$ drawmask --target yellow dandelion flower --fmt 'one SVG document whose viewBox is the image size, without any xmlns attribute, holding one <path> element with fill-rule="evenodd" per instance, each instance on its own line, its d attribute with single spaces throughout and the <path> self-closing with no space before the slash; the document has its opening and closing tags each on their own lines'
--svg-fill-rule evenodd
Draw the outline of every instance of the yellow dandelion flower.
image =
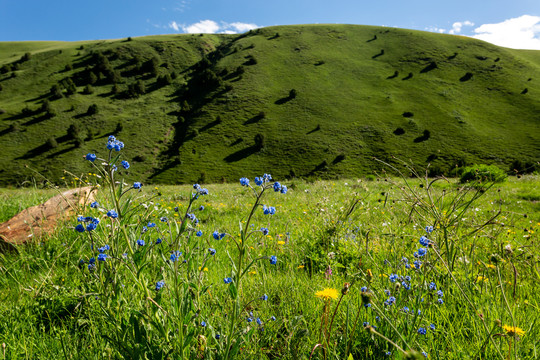
<svg viewBox="0 0 540 360">
<path fill-rule="evenodd" d="M 329 300 L 334 299 L 334 300 L 338 298 L 338 292 L 336 289 L 330 288 L 326 288 L 323 290 L 319 291 L 315 293 L 315 296 L 320 298 L 324 300 Z"/>
<path fill-rule="evenodd" d="M 296 268 L 298 269 L 302 269 L 306 266 L 303 265 L 300 265 Z"/>
<path fill-rule="evenodd" d="M 521 336 L 525 334 L 525 331 L 520 328 L 506 325 L 503 325 L 502 327 L 505 331 L 507 335 L 512 336 L 516 336 L 514 335 Z"/>
<path fill-rule="evenodd" d="M 282 240 L 276 242 L 278 243 L 276 244 L 280 245 L 284 245 L 285 243 L 285 241 L 280 241 Z"/>
<path fill-rule="evenodd" d="M 203 271 L 208 271 L 208 269 L 206 266 L 203 270 L 202 267 L 199 267 L 199 272 L 202 268 Z"/>
<path fill-rule="evenodd" d="M 251 271 L 247 274 L 251 275 L 255 275 L 258 273 L 255 271 Z"/>
</svg>

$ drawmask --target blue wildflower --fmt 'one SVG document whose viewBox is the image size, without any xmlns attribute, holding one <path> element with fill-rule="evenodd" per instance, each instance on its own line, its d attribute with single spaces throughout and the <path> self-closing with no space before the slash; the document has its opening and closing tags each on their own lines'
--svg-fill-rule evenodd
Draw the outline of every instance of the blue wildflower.
<svg viewBox="0 0 540 360">
<path fill-rule="evenodd" d="M 112 166 L 112 171 L 114 172 L 118 170 L 117 166 L 115 165 Z"/>
<path fill-rule="evenodd" d="M 201 321 L 201 324 L 199 324 L 203 327 L 206 327 L 206 322 L 205 321 Z"/>
<path fill-rule="evenodd" d="M 270 207 L 263 205 L 263 211 L 265 215 L 271 215 L 275 214 L 276 210 L 275 207 L 270 206 Z"/>
<path fill-rule="evenodd" d="M 111 218 L 118 218 L 118 213 L 114 210 L 109 210 L 106 215 L 107 216 Z"/>
<path fill-rule="evenodd" d="M 204 210 L 204 206 L 202 204 L 199 208 L 199 211 L 203 211 Z"/>
<path fill-rule="evenodd" d="M 129 169 L 130 165 L 128 161 L 124 160 L 120 162 L 122 163 L 121 164 L 124 169 Z"/>
<path fill-rule="evenodd" d="M 98 249 L 98 250 L 100 253 L 104 253 L 106 251 L 110 250 L 110 246 L 108 245 L 104 245 L 104 246 Z"/>
<path fill-rule="evenodd" d="M 148 228 L 151 228 L 156 227 L 156 224 L 153 222 L 149 222 L 147 225 Z"/>
<path fill-rule="evenodd" d="M 431 330 L 435 330 L 436 328 L 437 327 L 433 324 L 430 324 L 430 328 Z"/>
<path fill-rule="evenodd" d="M 391 293 L 390 290 L 385 289 L 384 291 L 385 295 L 390 296 Z"/>
<path fill-rule="evenodd" d="M 160 238 L 158 238 L 155 243 L 157 245 L 162 243 L 162 239 Z"/>
<path fill-rule="evenodd" d="M 402 311 L 406 313 L 410 312 L 409 311 L 409 308 L 405 306 L 405 307 L 402 308 Z"/>
<path fill-rule="evenodd" d="M 275 182 L 273 185 L 274 191 L 277 192 L 281 190 L 281 184 L 279 182 Z"/>
<path fill-rule="evenodd" d="M 392 296 L 390 297 L 389 297 L 387 301 L 388 301 L 390 305 L 394 304 L 396 302 L 396 298 Z"/>
<path fill-rule="evenodd" d="M 241 178 L 240 179 L 240 184 L 243 186 L 249 186 L 249 179 L 244 177 L 243 177 Z"/>
<path fill-rule="evenodd" d="M 392 353 L 390 351 L 386 351 L 388 352 L 385 352 L 386 357 L 387 356 L 391 356 Z"/>
<path fill-rule="evenodd" d="M 425 233 L 429 233 L 433 232 L 433 226 L 426 226 L 425 231 L 427 232 Z"/>
<path fill-rule="evenodd" d="M 248 317 L 247 320 L 248 323 L 252 322 L 254 320 L 250 317 Z"/>
<path fill-rule="evenodd" d="M 430 242 L 430 241 L 427 237 L 423 236 L 422 235 L 419 241 L 422 246 L 428 246 Z"/>
<path fill-rule="evenodd" d="M 428 354 L 426 352 L 422 351 L 421 353 L 426 359 L 428 356 Z"/>
<path fill-rule="evenodd" d="M 133 187 L 135 189 L 140 189 L 142 186 L 143 185 L 139 182 L 134 182 Z"/>
<path fill-rule="evenodd" d="M 275 265 L 277 262 L 277 257 L 273 255 L 273 256 L 270 257 L 270 264 Z"/>
<path fill-rule="evenodd" d="M 444 302 L 442 298 L 439 298 L 438 300 L 438 304 L 442 305 Z"/>
<path fill-rule="evenodd" d="M 271 316 L 271 318 L 269 318 L 273 321 L 276 321 L 276 317 L 275 316 Z"/>
<path fill-rule="evenodd" d="M 280 192 L 283 194 L 286 194 L 288 190 L 287 187 L 288 186 L 282 185 Z"/>
<path fill-rule="evenodd" d="M 265 293 L 260 299 L 264 301 L 268 300 L 268 297 Z"/>
<path fill-rule="evenodd" d="M 232 282 L 232 278 L 228 277 L 224 278 L 224 283 L 227 284 L 231 283 Z"/>
<path fill-rule="evenodd" d="M 199 191 L 201 188 L 202 187 L 198 184 L 194 184 L 193 187 L 195 190 Z"/>
<path fill-rule="evenodd" d="M 99 261 L 105 262 L 107 258 L 108 255 L 104 253 L 100 253 L 97 258 L 98 262 Z"/>
<path fill-rule="evenodd" d="M 369 326 L 369 322 L 365 321 L 363 323 L 363 327 L 365 327 Z"/>
<path fill-rule="evenodd" d="M 438 290 L 437 293 L 438 297 L 442 298 L 444 295 L 442 290 Z"/>
<path fill-rule="evenodd" d="M 377 322 L 380 322 L 380 317 L 378 316 L 376 316 L 375 319 Z"/>
<path fill-rule="evenodd" d="M 419 269 L 421 267 L 422 263 L 421 261 L 416 260 L 415 262 L 414 260 L 414 265 L 416 269 Z"/>
<path fill-rule="evenodd" d="M 225 233 L 219 233 L 218 231 L 214 231 L 213 234 L 214 239 L 219 240 L 220 240 L 227 234 Z"/>
<path fill-rule="evenodd" d="M 220 334 L 216 334 L 215 337 L 218 341 L 219 340 L 221 336 Z"/>
<path fill-rule="evenodd" d="M 398 279 L 398 275 L 394 274 L 392 274 L 389 276 L 389 280 L 393 283 L 397 281 Z"/>
<path fill-rule="evenodd" d="M 437 290 L 437 287 L 435 283 L 434 282 L 430 282 L 429 285 L 429 290 L 432 291 Z"/>
<path fill-rule="evenodd" d="M 97 228 L 97 224 L 99 224 L 95 222 L 91 222 L 86 226 L 86 230 L 89 231 L 95 230 Z"/>
<path fill-rule="evenodd" d="M 272 180 L 272 176 L 269 174 L 264 174 L 263 177 L 264 182 L 267 182 Z"/>
<path fill-rule="evenodd" d="M 426 335 L 426 331 L 427 332 L 425 328 L 420 327 L 417 331 L 418 333 L 418 334 L 422 335 Z"/>
<path fill-rule="evenodd" d="M 136 242 L 138 246 L 143 246 L 145 245 L 145 241 L 141 239 L 138 239 L 140 240 L 136 240 L 138 241 Z"/>
<path fill-rule="evenodd" d="M 160 281 L 159 281 L 156 283 L 155 290 L 158 291 L 164 286 L 165 286 L 165 282 L 162 280 Z"/>
<path fill-rule="evenodd" d="M 93 201 L 90 205 L 91 208 L 98 208 L 99 206 L 99 204 L 96 200 L 94 203 Z"/>
<path fill-rule="evenodd" d="M 212 248 L 209 248 L 208 250 L 209 252 L 212 256 L 216 254 L 216 250 Z"/>
<path fill-rule="evenodd" d="M 410 290 L 410 285 L 406 282 L 402 282 L 402 285 L 405 290 Z"/>
<path fill-rule="evenodd" d="M 85 156 L 86 160 L 87 160 L 91 162 L 94 162 L 96 159 L 97 158 L 95 154 L 91 153 L 89 153 Z"/>
<path fill-rule="evenodd" d="M 367 291 L 367 287 L 363 286 L 363 288 L 362 286 L 360 290 L 362 291 L 360 292 L 366 292 Z"/>
<path fill-rule="evenodd" d="M 196 236 L 201 237 L 203 234 L 204 233 L 200 230 L 196 232 Z"/>
<path fill-rule="evenodd" d="M 424 248 L 419 248 L 418 251 L 418 255 L 421 257 L 425 256 L 425 255 L 427 252 L 428 251 Z"/>
<path fill-rule="evenodd" d="M 199 193 L 201 195 L 208 195 L 209 193 L 209 191 L 205 188 L 204 188 L 200 190 Z"/>
<path fill-rule="evenodd" d="M 259 177 L 255 177 L 255 181 L 254 179 L 256 185 L 259 186 L 261 186 L 263 183 L 263 178 Z"/>
<path fill-rule="evenodd" d="M 182 252 L 178 251 L 173 251 L 170 256 L 170 260 L 173 262 L 177 261 L 182 254 Z"/>
<path fill-rule="evenodd" d="M 260 318 L 257 318 L 256 321 L 258 324 L 258 325 L 262 325 L 262 322 Z"/>
<path fill-rule="evenodd" d="M 81 232 L 81 233 L 85 231 L 85 227 L 81 224 L 78 224 L 75 228 L 75 229 L 77 232 Z"/>
<path fill-rule="evenodd" d="M 269 234 L 269 230 L 268 228 L 264 228 L 264 227 L 259 230 L 261 231 L 264 236 L 265 234 L 265 236 Z"/>
</svg>

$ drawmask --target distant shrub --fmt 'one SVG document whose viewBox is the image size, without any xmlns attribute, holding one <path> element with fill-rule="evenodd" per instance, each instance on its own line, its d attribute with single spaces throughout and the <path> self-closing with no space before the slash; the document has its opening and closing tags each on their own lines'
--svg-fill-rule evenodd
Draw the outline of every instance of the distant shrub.
<svg viewBox="0 0 540 360">
<path fill-rule="evenodd" d="M 83 93 L 89 95 L 89 94 L 93 94 L 94 92 L 94 91 L 93 87 L 89 84 L 87 84 L 84 89 Z"/>
<path fill-rule="evenodd" d="M 62 90 L 59 84 L 56 84 L 52 86 L 50 90 L 50 95 L 52 99 L 59 99 L 63 97 Z"/>
<path fill-rule="evenodd" d="M 75 84 L 71 78 L 67 78 L 63 83 L 64 86 L 68 95 L 71 95 L 76 93 L 77 92 L 77 88 Z"/>
<path fill-rule="evenodd" d="M 464 168 L 460 178 L 460 182 L 464 183 L 472 181 L 487 182 L 494 182 L 496 183 L 505 181 L 507 177 L 506 173 L 501 169 L 494 165 L 488 165 L 483 164 L 479 165 L 475 165 Z"/>
<path fill-rule="evenodd" d="M 65 65 L 64 70 L 65 71 L 71 71 L 73 69 L 72 65 L 68 63 L 68 64 Z"/>
<path fill-rule="evenodd" d="M 1 74 L 5 74 L 11 71 L 12 69 L 11 65 L 10 64 L 6 64 L 4 65 L 0 68 L 0 72 Z"/>
<path fill-rule="evenodd" d="M 53 149 L 58 147 L 58 144 L 55 138 L 53 137 L 49 137 L 47 140 L 46 145 L 49 149 Z"/>
<path fill-rule="evenodd" d="M 95 84 L 98 80 L 98 78 L 96 74 L 92 71 L 90 71 L 88 75 L 87 82 L 87 83 L 91 85 Z"/>
<path fill-rule="evenodd" d="M 23 62 L 27 61 L 31 59 L 31 54 L 32 53 L 28 52 L 26 53 L 21 57 L 20 61 Z"/>
<path fill-rule="evenodd" d="M 80 131 L 80 126 L 79 128 L 78 124 L 74 123 L 69 126 L 67 130 L 67 136 L 68 138 L 73 140 L 78 138 L 81 136 Z"/>
<path fill-rule="evenodd" d="M 533 173 L 538 170 L 539 166 L 540 165 L 531 161 L 523 161 L 519 159 L 513 161 L 509 167 L 509 171 L 514 174 L 518 175 L 519 174 L 526 174 Z"/>
<path fill-rule="evenodd" d="M 405 130 L 403 128 L 400 127 L 396 128 L 393 132 L 393 134 L 397 135 L 401 135 L 405 133 Z"/>
<path fill-rule="evenodd" d="M 0 85 L 0 91 L 4 90 L 3 89 L 3 87 L 1 83 Z"/>
<path fill-rule="evenodd" d="M 292 99 L 296 98 L 297 94 L 297 90 L 293 89 L 291 89 L 289 93 L 289 99 Z"/>
<path fill-rule="evenodd" d="M 332 164 L 336 164 L 344 160 L 345 160 L 346 157 L 344 153 L 337 155 L 335 159 L 333 160 Z"/>
<path fill-rule="evenodd" d="M 264 148 L 265 144 L 265 138 L 264 134 L 259 133 L 255 135 L 254 139 L 255 143 L 255 147 L 257 150 L 261 150 Z"/>
<path fill-rule="evenodd" d="M 132 41 L 133 40 L 132 37 L 128 37 L 127 40 L 128 41 Z"/>
<path fill-rule="evenodd" d="M 409 118 L 414 116 L 415 115 L 411 112 L 405 112 L 401 115 L 404 117 L 405 117 Z"/>
<path fill-rule="evenodd" d="M 116 134 L 120 133 L 124 128 L 122 120 L 121 122 L 120 120 L 117 124 L 117 125 L 114 132 Z"/>
<path fill-rule="evenodd" d="M 98 113 L 99 111 L 98 105 L 97 104 L 93 104 L 89 106 L 87 111 L 87 115 L 93 115 Z"/>
</svg>

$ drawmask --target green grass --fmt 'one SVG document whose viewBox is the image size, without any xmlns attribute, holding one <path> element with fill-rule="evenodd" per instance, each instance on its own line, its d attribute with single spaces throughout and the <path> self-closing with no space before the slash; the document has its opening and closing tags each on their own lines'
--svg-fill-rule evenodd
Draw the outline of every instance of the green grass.
<svg viewBox="0 0 540 360">
<path fill-rule="evenodd" d="M 456 194 L 464 194 L 467 188 L 457 191 L 458 180 L 434 182 L 430 190 L 435 206 L 411 206 L 410 199 L 428 201 L 427 182 L 413 179 L 407 183 L 395 178 L 379 178 L 371 182 L 360 178 L 335 181 L 283 181 L 289 188 L 287 195 L 268 193 L 262 203 L 276 207 L 276 214 L 270 218 L 257 211 L 253 218 L 254 229 L 269 227 L 269 237 L 253 236 L 247 244 L 248 258 L 277 254 L 279 264 L 272 266 L 265 260 L 256 263 L 244 279 L 240 294 L 242 307 L 238 341 L 245 340 L 236 358 L 271 359 L 308 359 L 312 350 L 320 341 L 320 324 L 324 303 L 314 295 L 324 288 L 342 289 L 344 282 L 353 284 L 338 307 L 327 347 L 329 358 L 380 359 L 390 350 L 396 359 L 404 358 L 391 344 L 363 329 L 362 322 L 367 321 L 401 347 L 428 352 L 430 359 L 502 358 L 522 359 L 537 358 L 539 350 L 535 335 L 540 331 L 538 321 L 538 252 L 535 246 L 540 228 L 540 212 L 538 208 L 539 177 L 523 176 L 494 186 L 473 203 L 454 226 L 447 228 L 455 253 L 453 275 L 448 273 L 443 231 L 446 215 Z M 223 278 L 232 275 L 228 254 L 235 260 L 238 252 L 231 236 L 218 241 L 212 238 L 212 231 L 226 232 L 238 239 L 239 224 L 244 224 L 254 199 L 250 189 L 235 185 L 207 185 L 210 194 L 199 199 L 193 209 L 203 205 L 205 210 L 192 210 L 200 220 L 203 237 L 182 237 L 180 248 L 186 258 L 197 246 L 202 249 L 192 265 L 199 283 L 180 283 L 191 306 L 176 316 L 174 278 L 165 260 L 169 259 L 168 235 L 163 233 L 164 243 L 147 255 L 150 261 L 139 277 L 162 311 L 146 300 L 145 292 L 125 270 L 120 259 L 126 245 L 107 229 L 108 219 L 94 209 L 81 210 L 81 214 L 101 217 L 101 222 L 94 234 L 97 245 L 111 244 L 110 258 L 92 274 L 78 260 L 90 258 L 89 237 L 74 231 L 75 219 L 43 242 L 19 248 L 19 254 L 0 254 L 0 339 L 6 346 L 4 358 L 120 358 L 131 347 L 151 358 L 160 358 L 158 349 L 177 349 L 170 357 L 180 358 L 178 323 L 184 324 L 185 334 L 194 333 L 183 355 L 187 358 L 219 358 L 226 343 L 233 302 Z M 183 217 L 192 186 L 147 186 L 133 197 L 133 204 L 146 203 L 149 209 L 138 207 L 128 227 L 131 242 L 143 237 L 148 244 L 159 236 L 153 229 L 143 236 L 138 233 L 142 225 L 153 220 L 163 232 L 168 227 L 158 220 L 163 214 L 176 221 Z M 41 202 L 55 191 L 2 189 L 1 218 L 9 218 L 19 209 Z M 411 263 L 424 227 L 430 223 L 436 227 L 430 238 L 437 242 L 442 258 L 437 258 L 431 248 L 421 272 L 404 268 L 401 259 L 405 255 Z M 392 273 L 411 276 L 412 290 L 397 289 L 387 278 Z M 444 305 L 435 305 L 434 292 L 425 291 L 428 281 L 435 281 L 444 294 Z M 516 339 L 506 336 L 498 324 L 518 326 L 526 333 Z M 362 307 L 361 286 L 369 286 L 373 307 L 370 311 Z M 397 299 L 395 306 L 383 307 L 384 289 L 389 289 Z M 104 187 L 97 200 L 107 209 L 113 208 Z M 216 248 L 216 254 L 198 271 L 208 247 Z M 423 337 L 417 333 L 418 326 L 427 328 L 432 322 L 437 328 Z M 422 318 L 398 311 L 405 306 L 413 310 L 422 309 Z M 167 335 L 161 334 L 153 321 L 163 319 Z M 163 278 L 167 284 L 159 293 L 153 290 L 155 283 Z M 114 342 L 124 324 L 128 330 L 120 344 Z M 120 294 L 111 293 L 111 287 L 118 282 L 123 285 Z M 359 201 L 350 216 L 344 216 L 353 200 Z M 190 270 L 180 267 L 179 278 L 189 277 Z M 254 323 L 258 316 L 264 321 L 264 332 Z M 320 347 L 311 358 L 324 359 Z M 144 333 L 133 332 L 135 319 Z M 435 223 L 429 211 L 440 211 Z M 330 301 L 330 317 L 338 301 Z M 325 278 L 325 269 L 332 268 L 332 277 Z M 359 324 L 354 331 L 352 327 L 358 313 Z M 252 324 L 244 320 L 254 312 Z M 376 322 L 377 306 L 382 321 Z M 268 301 L 257 299 L 267 293 Z M 491 341 L 482 322 L 493 336 Z M 214 334 L 223 334 L 218 342 Z M 197 350 L 203 342 L 205 351 Z"/>
<path fill-rule="evenodd" d="M 147 183 L 176 183 L 233 181 L 246 173 L 258 173 L 272 167 L 279 177 L 334 178 L 367 175 L 380 167 L 373 157 L 397 164 L 393 156 L 412 161 L 418 166 L 430 166 L 432 173 L 448 173 L 457 165 L 480 163 L 496 164 L 507 171 L 514 159 L 533 166 L 539 157 L 540 132 L 538 128 L 540 60 L 539 51 L 511 50 L 469 38 L 402 29 L 341 25 L 300 25 L 264 28 L 241 35 L 172 35 L 88 42 L 32 42 L 0 44 L 0 67 L 15 62 L 28 51 L 32 59 L 19 65 L 19 69 L 0 76 L 0 107 L 6 112 L 0 115 L 0 145 L 5 155 L 0 160 L 0 183 L 17 185 L 34 177 L 33 168 L 57 183 L 64 176 L 63 169 L 69 168 L 79 176 L 84 170 L 78 159 L 84 154 L 102 149 L 108 135 L 113 133 L 130 146 L 125 150 L 129 159 L 138 162 L 130 174 Z M 110 93 L 113 85 L 105 81 L 97 82 L 91 95 L 82 94 L 85 84 L 84 70 L 95 65 L 91 52 L 98 51 L 106 55 L 111 66 L 121 73 L 120 92 L 138 80 L 145 84 L 147 93 L 136 98 L 118 98 Z M 52 86 L 68 78 L 75 79 L 77 94 L 50 102 L 57 115 L 49 119 L 41 113 L 21 115 L 22 108 L 38 109 Z M 136 56 L 143 62 L 156 56 L 161 64 L 156 75 L 177 74 L 170 85 L 158 87 L 155 77 L 133 71 Z M 202 56 L 210 59 L 209 68 L 223 80 L 217 90 L 200 83 Z M 70 124 L 78 124 L 82 142 L 79 147 L 65 135 Z M 265 146 L 259 150 L 253 146 L 256 134 L 264 134 Z M 99 112 L 95 115 L 84 115 L 91 104 L 98 104 Z M 180 111 L 184 100 L 190 104 L 191 112 Z M 45 144 L 53 137 L 59 145 L 52 149 Z M 291 89 L 297 90 L 296 99 L 286 99 Z M 234 71 L 242 65 L 245 72 L 240 76 Z M 401 136 L 393 133 L 399 127 L 405 131 Z M 247 65 L 251 55 L 257 64 Z M 425 130 L 430 132 L 430 138 L 422 137 Z M 404 112 L 411 112 L 413 117 L 403 117 Z M 72 64 L 72 70 L 64 71 L 67 64 Z M 124 128 L 117 132 L 119 122 Z"/>
</svg>

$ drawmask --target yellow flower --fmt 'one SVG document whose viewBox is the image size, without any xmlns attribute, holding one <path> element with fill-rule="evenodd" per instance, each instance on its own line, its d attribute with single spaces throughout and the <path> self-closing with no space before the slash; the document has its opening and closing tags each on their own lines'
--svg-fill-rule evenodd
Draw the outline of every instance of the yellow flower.
<svg viewBox="0 0 540 360">
<path fill-rule="evenodd" d="M 251 271 L 247 274 L 252 275 L 256 275 L 257 272 L 255 271 Z"/>
<path fill-rule="evenodd" d="M 506 332 L 508 335 L 513 336 L 518 335 L 516 336 L 521 336 L 526 333 L 525 332 L 525 331 L 517 327 L 510 326 L 506 325 L 503 325 L 502 327 Z"/>
<path fill-rule="evenodd" d="M 202 270 L 204 271 L 208 271 L 208 268 L 206 267 Z M 202 268 L 203 267 L 199 267 L 199 272 Z"/>
<path fill-rule="evenodd" d="M 285 243 L 285 241 L 277 241 L 277 244 L 280 245 L 284 245 Z"/>
<path fill-rule="evenodd" d="M 320 298 L 324 300 L 329 300 L 334 299 L 334 300 L 338 298 L 338 291 L 335 289 L 330 288 L 326 288 L 323 290 L 319 291 L 315 293 L 315 296 Z"/>
<path fill-rule="evenodd" d="M 300 265 L 296 268 L 298 269 L 302 269 L 306 266 L 303 265 Z"/>
</svg>

